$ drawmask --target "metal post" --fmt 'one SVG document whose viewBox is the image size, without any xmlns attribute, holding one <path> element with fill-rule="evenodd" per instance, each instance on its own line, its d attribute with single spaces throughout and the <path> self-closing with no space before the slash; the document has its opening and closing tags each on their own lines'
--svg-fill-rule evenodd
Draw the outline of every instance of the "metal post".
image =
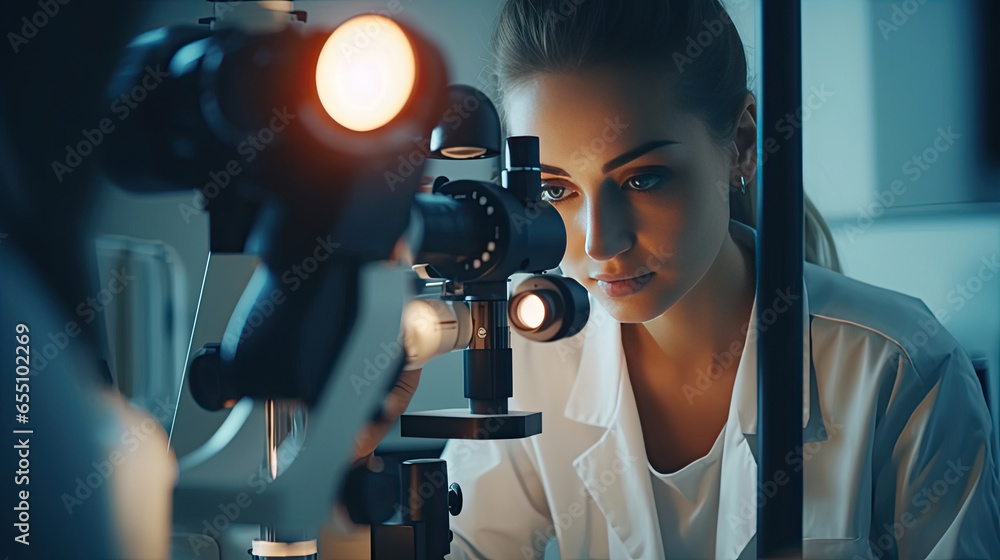
<svg viewBox="0 0 1000 560">
<path fill-rule="evenodd" d="M 802 134 L 800 128 L 795 128 L 793 136 L 780 142 L 777 151 L 768 151 L 766 165 L 759 165 L 757 292 L 758 318 L 768 309 L 778 293 L 787 291 L 792 302 L 786 311 L 775 313 L 776 319 L 760 330 L 758 342 L 758 488 L 778 487 L 774 495 L 758 492 L 757 553 L 758 558 L 802 557 L 802 470 L 795 471 L 784 458 L 802 445 L 803 362 L 801 358 L 803 335 L 803 254 Z M 773 138 L 779 120 L 795 114 L 801 107 L 801 0 L 758 0 L 758 77 L 762 87 L 759 107 L 758 154 L 763 154 L 764 138 Z"/>
</svg>

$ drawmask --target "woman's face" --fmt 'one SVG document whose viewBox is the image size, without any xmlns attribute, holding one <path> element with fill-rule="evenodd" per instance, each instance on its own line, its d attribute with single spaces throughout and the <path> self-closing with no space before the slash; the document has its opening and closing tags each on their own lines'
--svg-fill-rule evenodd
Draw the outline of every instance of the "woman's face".
<svg viewBox="0 0 1000 560">
<path fill-rule="evenodd" d="M 714 142 L 703 122 L 692 113 L 680 110 L 674 103 L 667 78 L 656 78 L 641 69 L 603 67 L 578 74 L 543 74 L 508 94 L 505 101 L 510 135 L 534 135 L 540 138 L 543 195 L 560 212 L 567 229 L 567 249 L 561 265 L 563 272 L 583 284 L 618 321 L 629 323 L 645 322 L 660 316 L 697 284 L 715 260 L 728 232 L 729 214 L 728 195 L 735 155 Z"/>
</svg>

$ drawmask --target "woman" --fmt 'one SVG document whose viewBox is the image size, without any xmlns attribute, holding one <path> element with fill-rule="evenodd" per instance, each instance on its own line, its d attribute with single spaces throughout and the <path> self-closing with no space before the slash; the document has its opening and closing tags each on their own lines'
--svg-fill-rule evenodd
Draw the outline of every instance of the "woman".
<svg viewBox="0 0 1000 560">
<path fill-rule="evenodd" d="M 563 558 L 753 558 L 756 506 L 787 483 L 785 476 L 758 488 L 756 477 L 756 333 L 786 307 L 789 295 L 781 292 L 764 301 L 755 301 L 753 198 L 758 157 L 755 98 L 747 90 L 746 59 L 738 34 L 718 0 L 654 2 L 508 0 L 501 12 L 493 40 L 506 134 L 539 136 L 544 195 L 563 216 L 569 241 L 561 269 L 589 289 L 593 312 L 586 330 L 569 340 L 545 345 L 512 336 L 515 381 L 512 409 L 543 411 L 543 433 L 530 439 L 489 442 L 451 440 L 444 453 L 451 480 L 461 483 L 465 497 L 464 511 L 453 519 L 453 557 L 539 558 L 553 536 Z M 804 470 L 803 555 L 809 558 L 999 557 L 996 468 L 989 415 L 968 357 L 919 300 L 851 280 L 834 271 L 838 264 L 826 227 L 807 202 L 806 330 L 803 334 L 803 450 L 787 456 L 788 472 Z M 923 327 L 930 341 L 919 349 L 904 348 L 897 341 Z M 687 49 L 694 38 L 702 49 Z"/>
</svg>

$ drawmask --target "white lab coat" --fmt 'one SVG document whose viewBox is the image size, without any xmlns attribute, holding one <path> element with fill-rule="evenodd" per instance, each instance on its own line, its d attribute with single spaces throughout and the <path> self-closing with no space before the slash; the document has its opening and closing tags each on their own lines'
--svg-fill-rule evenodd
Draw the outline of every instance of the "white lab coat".
<svg viewBox="0 0 1000 560">
<path fill-rule="evenodd" d="M 806 558 L 1000 558 L 996 453 L 989 414 L 969 357 L 920 300 L 854 280 L 807 262 L 804 274 L 806 327 L 803 338 L 803 451 L 788 458 L 788 471 L 804 469 L 803 553 Z M 620 325 L 591 297 L 592 313 L 586 329 L 570 339 L 542 345 L 512 334 L 514 389 L 511 409 L 543 412 L 543 433 L 527 439 L 488 441 L 451 440 L 442 455 L 448 461 L 449 479 L 462 485 L 465 506 L 460 515 L 450 518 L 455 535 L 450 558 L 542 558 L 546 542 L 555 535 L 562 558 L 669 559 L 663 549 L 644 444 L 620 337 Z M 758 490 L 756 462 L 756 336 L 752 328 L 739 362 L 723 447 L 716 553 L 718 559 L 755 558 L 756 500 L 769 497 L 783 478 Z M 765 302 L 760 326 L 784 307 L 781 297 Z M 742 244 L 753 243 L 753 230 L 742 226 Z"/>
</svg>

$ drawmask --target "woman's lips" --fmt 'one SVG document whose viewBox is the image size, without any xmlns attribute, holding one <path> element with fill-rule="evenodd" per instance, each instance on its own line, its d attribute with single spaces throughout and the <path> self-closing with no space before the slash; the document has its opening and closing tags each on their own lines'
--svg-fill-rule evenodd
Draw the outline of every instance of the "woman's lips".
<svg viewBox="0 0 1000 560">
<path fill-rule="evenodd" d="M 647 285 L 655 273 L 651 272 L 640 276 L 618 281 L 598 280 L 598 285 L 608 297 L 622 297 L 633 294 L 639 291 Z"/>
</svg>

